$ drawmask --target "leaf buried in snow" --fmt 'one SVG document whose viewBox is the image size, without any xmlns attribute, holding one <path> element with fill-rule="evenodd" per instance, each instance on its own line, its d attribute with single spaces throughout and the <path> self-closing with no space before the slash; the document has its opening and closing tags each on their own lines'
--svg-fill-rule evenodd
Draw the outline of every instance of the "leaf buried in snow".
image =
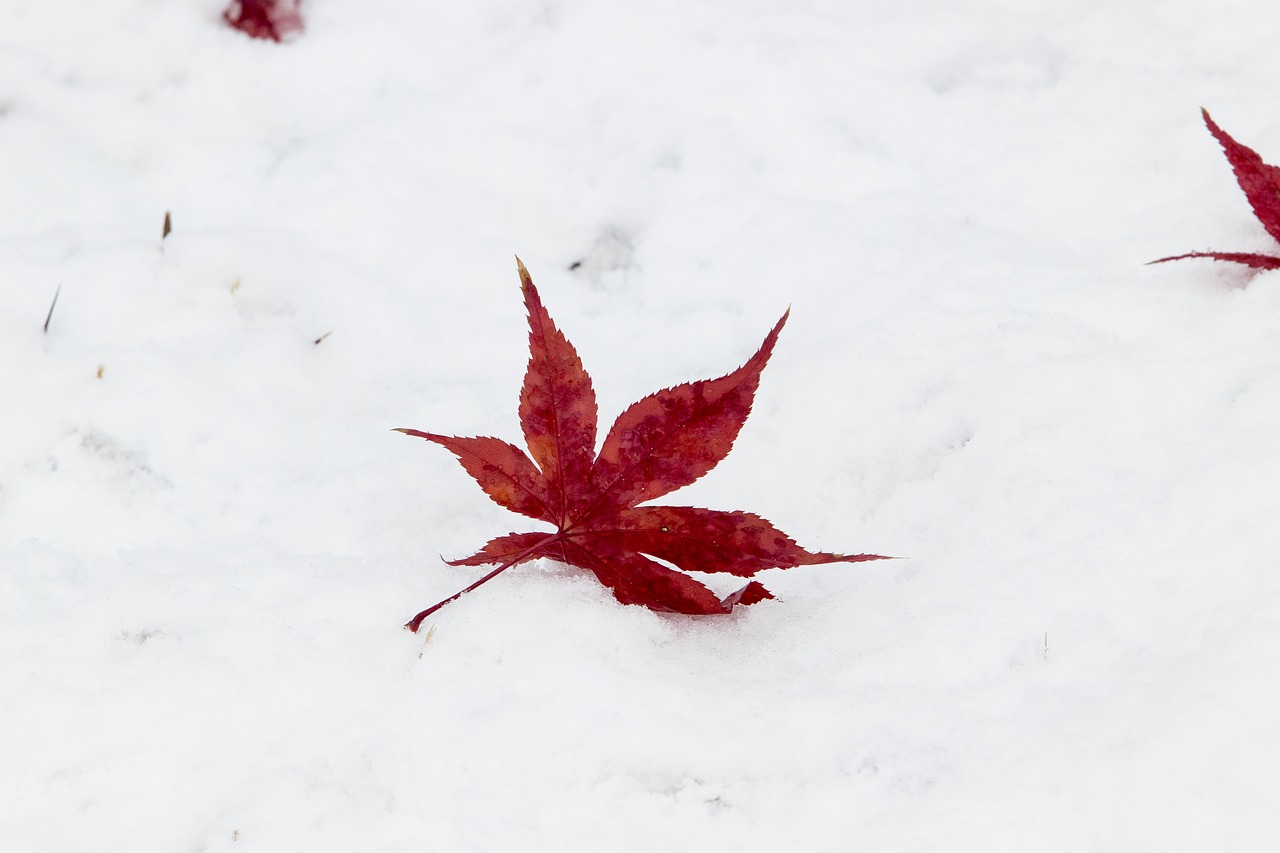
<svg viewBox="0 0 1280 853">
<path fill-rule="evenodd" d="M 749 413 L 761 376 L 789 314 L 785 313 L 745 365 L 719 378 L 685 383 L 651 394 L 624 410 L 607 433 L 598 456 L 595 451 L 599 419 L 594 389 L 574 347 L 554 324 L 523 264 L 516 259 L 529 323 L 530 356 L 519 400 L 519 417 L 529 453 L 498 438 L 445 436 L 413 429 L 397 430 L 436 443 L 451 452 L 491 499 L 508 510 L 554 525 L 555 533 L 513 533 L 495 538 L 473 555 L 449 564 L 500 566 L 461 592 L 416 615 L 406 626 L 415 632 L 428 615 L 510 567 L 544 557 L 586 569 L 611 590 L 617 601 L 682 614 L 718 614 L 774 597 L 756 580 L 723 599 L 684 571 L 717 572 L 750 578 L 763 569 L 887 559 L 875 554 L 848 555 L 807 551 L 759 515 L 688 507 L 638 505 L 695 482 L 727 456 Z"/>
</svg>

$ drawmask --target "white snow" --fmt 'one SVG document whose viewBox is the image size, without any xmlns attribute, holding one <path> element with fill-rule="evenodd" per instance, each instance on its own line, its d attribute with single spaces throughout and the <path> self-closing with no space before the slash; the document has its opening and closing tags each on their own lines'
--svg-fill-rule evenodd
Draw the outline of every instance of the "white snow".
<svg viewBox="0 0 1280 853">
<path fill-rule="evenodd" d="M 1273 251 L 1197 112 L 1203 104 L 1229 133 L 1280 163 L 1278 8 L 1255 2 L 707 2 L 305 0 L 306 33 L 284 46 L 251 40 L 220 22 L 220 2 L 6 3 L 0 50 L 0 843 L 2 851 L 781 851 L 1181 851 L 1278 849 L 1280 782 L 1280 527 L 1280 276 L 1197 260 L 1146 268 L 1149 259 L 1192 250 Z M 513 258 L 518 252 L 593 376 L 606 425 L 627 403 L 663 385 L 725 373 L 745 360 L 787 305 L 793 309 L 737 447 L 712 474 L 667 501 L 760 512 L 811 549 L 899 554 L 904 560 L 766 572 L 778 599 L 713 620 L 622 607 L 587 573 L 546 562 L 514 570 L 438 613 L 428 642 L 401 623 L 484 572 L 442 565 L 527 522 L 490 503 L 445 450 L 389 431 L 400 426 L 520 440 L 515 408 L 528 345 Z"/>
</svg>

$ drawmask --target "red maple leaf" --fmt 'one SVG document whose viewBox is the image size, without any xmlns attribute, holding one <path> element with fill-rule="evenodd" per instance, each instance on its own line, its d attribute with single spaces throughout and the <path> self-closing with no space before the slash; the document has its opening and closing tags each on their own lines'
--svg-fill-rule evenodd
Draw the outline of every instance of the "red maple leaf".
<svg viewBox="0 0 1280 853">
<path fill-rule="evenodd" d="M 1280 168 L 1265 163 L 1255 151 L 1235 140 L 1213 121 L 1205 109 L 1202 114 L 1208 128 L 1221 145 L 1243 191 L 1257 218 L 1272 237 L 1280 242 Z M 1280 257 L 1254 253 L 1222 252 L 1193 252 L 1159 259 L 1149 263 L 1156 263 L 1189 258 L 1204 258 L 1241 264 L 1258 269 L 1280 269 Z"/>
<path fill-rule="evenodd" d="M 223 13 L 223 18 L 233 27 L 255 38 L 268 39 L 279 42 L 284 38 L 303 29 L 303 23 L 299 8 L 300 0 L 233 0 Z"/>
<path fill-rule="evenodd" d="M 847 555 L 808 551 L 757 514 L 672 506 L 638 506 L 698 480 L 728 454 L 750 411 L 760 377 L 788 315 L 784 314 L 756 353 L 742 367 L 720 378 L 680 384 L 645 397 L 619 415 L 596 455 L 597 409 L 594 389 L 574 347 L 555 326 L 523 264 L 517 261 L 530 328 L 530 357 L 520 397 L 519 414 L 529 455 L 514 445 L 492 437 L 451 437 L 410 429 L 398 429 L 449 449 L 492 500 L 511 511 L 552 524 L 556 532 L 511 533 L 491 540 L 476 553 L 449 565 L 500 565 L 462 591 L 416 615 L 405 627 L 415 631 L 431 613 L 515 565 L 544 557 L 589 570 L 624 604 L 642 605 L 657 611 L 691 614 L 718 614 L 774 596 L 756 580 L 723 599 L 682 571 L 722 572 L 747 578 L 766 568 L 886 559 L 872 554 Z"/>
</svg>

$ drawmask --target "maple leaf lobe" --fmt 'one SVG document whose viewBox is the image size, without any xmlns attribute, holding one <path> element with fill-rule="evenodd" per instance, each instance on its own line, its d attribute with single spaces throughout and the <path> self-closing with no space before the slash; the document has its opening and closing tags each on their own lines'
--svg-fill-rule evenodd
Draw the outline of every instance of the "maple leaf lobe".
<svg viewBox="0 0 1280 853">
<path fill-rule="evenodd" d="M 629 548 L 658 558 L 687 571 L 714 572 L 749 577 L 763 570 L 835 562 L 856 562 L 884 558 L 878 555 L 846 555 L 807 551 L 767 520 L 754 513 L 712 510 L 692 507 L 655 506 L 623 509 L 617 515 L 615 529 L 598 531 L 601 537 L 619 542 Z"/>
<path fill-rule="evenodd" d="M 545 308 L 523 262 L 516 258 L 529 324 L 530 357 L 519 401 L 519 417 L 528 449 L 551 489 L 556 524 L 563 527 L 568 517 L 588 498 L 581 487 L 587 483 L 594 458 L 598 414 L 594 388 L 574 347 L 557 328 Z"/>
<path fill-rule="evenodd" d="M 1214 122 L 1207 111 L 1202 108 L 1202 115 L 1209 130 L 1221 145 L 1232 168 L 1240 186 L 1259 221 L 1273 238 L 1280 241 L 1280 168 L 1266 164 L 1257 152 L 1235 140 Z"/>
<path fill-rule="evenodd" d="M 543 475 L 520 449 L 509 443 L 490 437 L 457 437 L 443 436 L 407 428 L 398 428 L 394 431 L 425 439 L 444 447 L 452 453 L 492 500 L 507 509 L 537 519 L 555 522 L 553 494 L 547 489 Z"/>
<path fill-rule="evenodd" d="M 778 337 L 789 316 L 789 309 L 771 330 L 757 352 L 737 370 L 715 379 L 684 383 L 650 394 L 630 406 L 618 417 L 606 437 L 592 473 L 598 491 L 608 495 L 605 508 L 629 507 L 661 496 L 698 480 L 728 455 L 751 409 L 761 374 L 772 353 Z"/>
<path fill-rule="evenodd" d="M 468 557 L 446 561 L 449 566 L 469 566 L 492 565 L 513 561 L 513 565 L 541 558 L 543 553 L 535 553 L 531 556 L 521 556 L 556 536 L 550 533 L 511 533 L 496 538 L 487 543 L 476 553 Z"/>
</svg>

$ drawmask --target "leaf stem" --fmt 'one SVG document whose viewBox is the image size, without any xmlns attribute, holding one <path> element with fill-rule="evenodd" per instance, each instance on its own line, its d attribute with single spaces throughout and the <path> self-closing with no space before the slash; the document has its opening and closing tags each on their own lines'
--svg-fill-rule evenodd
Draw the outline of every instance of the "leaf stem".
<svg viewBox="0 0 1280 853">
<path fill-rule="evenodd" d="M 428 617 L 446 605 L 474 590 L 508 569 L 528 559 L 564 538 L 562 534 L 551 535 L 521 552 L 489 573 L 462 590 L 419 613 L 403 626 L 412 632 L 417 633 L 423 621 Z"/>
</svg>

